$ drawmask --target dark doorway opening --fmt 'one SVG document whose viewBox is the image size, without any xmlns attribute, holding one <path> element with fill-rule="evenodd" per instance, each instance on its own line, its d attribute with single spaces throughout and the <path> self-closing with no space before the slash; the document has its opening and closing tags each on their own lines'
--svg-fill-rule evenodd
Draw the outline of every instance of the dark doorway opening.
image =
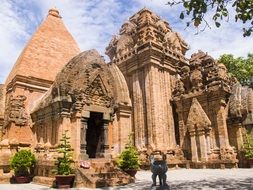
<svg viewBox="0 0 253 190">
<path fill-rule="evenodd" d="M 88 126 L 86 135 L 87 149 L 87 153 L 90 159 L 91 158 L 96 158 L 96 155 L 101 152 L 103 143 L 102 140 L 103 134 L 103 113 L 94 112 L 90 112 L 90 117 L 88 120 Z"/>
</svg>

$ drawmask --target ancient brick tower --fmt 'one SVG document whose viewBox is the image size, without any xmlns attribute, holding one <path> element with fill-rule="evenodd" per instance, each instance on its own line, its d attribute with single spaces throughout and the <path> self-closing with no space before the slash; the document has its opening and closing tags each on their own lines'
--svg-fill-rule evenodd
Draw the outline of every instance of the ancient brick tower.
<svg viewBox="0 0 253 190">
<path fill-rule="evenodd" d="M 112 63 L 116 63 L 124 75 L 127 81 L 133 106 L 133 125 L 135 137 L 135 144 L 139 150 L 150 151 L 160 150 L 164 151 L 175 148 L 176 144 L 175 135 L 174 123 L 171 103 L 173 84 L 173 77 L 175 78 L 177 68 L 187 64 L 187 60 L 184 56 L 188 46 L 178 34 L 172 30 L 168 23 L 147 9 L 142 9 L 130 18 L 127 22 L 122 25 L 119 36 L 114 36 L 106 50 L 107 55 L 110 57 Z"/>
<path fill-rule="evenodd" d="M 80 51 L 75 41 L 64 25 L 57 9 L 50 9 L 47 17 L 37 30 L 25 47 L 15 64 L 5 83 L 5 88 L 6 92 L 5 97 L 5 108 L 3 132 L 4 138 L 8 138 L 10 142 L 13 140 L 22 144 L 29 144 L 33 142 L 31 128 L 30 111 L 37 101 L 49 88 L 53 82 L 56 75 L 62 68 L 73 56 L 77 55 Z"/>
</svg>

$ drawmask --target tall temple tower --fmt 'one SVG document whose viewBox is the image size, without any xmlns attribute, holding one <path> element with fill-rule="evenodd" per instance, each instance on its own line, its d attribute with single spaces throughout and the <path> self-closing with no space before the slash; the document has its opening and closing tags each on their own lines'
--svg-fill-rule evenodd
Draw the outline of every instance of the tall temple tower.
<svg viewBox="0 0 253 190">
<path fill-rule="evenodd" d="M 5 110 L 4 117 L 3 138 L 8 138 L 10 141 L 15 140 L 22 144 L 31 144 L 33 141 L 32 136 L 30 112 L 38 99 L 40 99 L 49 88 L 55 79 L 56 75 L 69 60 L 80 52 L 78 45 L 66 28 L 57 9 L 50 9 L 46 18 L 29 41 L 16 62 L 5 83 Z"/>
<path fill-rule="evenodd" d="M 169 24 L 151 11 L 144 8 L 131 17 L 128 21 L 123 24 L 118 35 L 114 36 L 106 49 L 106 53 L 110 58 L 112 63 L 117 64 L 127 81 L 133 106 L 133 125 L 135 144 L 139 150 L 156 151 L 164 151 L 176 148 L 176 141 L 172 107 L 171 103 L 172 97 L 172 91 L 177 72 L 177 68 L 189 64 L 184 55 L 188 48 L 187 44 L 177 33 L 172 30 Z"/>
</svg>

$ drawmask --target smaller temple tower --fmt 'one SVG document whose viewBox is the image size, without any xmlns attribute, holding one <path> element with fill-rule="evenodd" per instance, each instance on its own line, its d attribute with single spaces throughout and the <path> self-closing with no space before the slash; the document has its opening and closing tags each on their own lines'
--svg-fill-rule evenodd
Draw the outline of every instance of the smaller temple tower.
<svg viewBox="0 0 253 190">
<path fill-rule="evenodd" d="M 232 92 L 232 87 L 236 82 L 228 75 L 225 65 L 216 63 L 214 59 L 205 53 L 200 51 L 192 55 L 189 66 L 182 67 L 179 72 L 180 76 L 176 82 L 176 87 L 173 93 L 174 97 L 173 99 L 176 107 L 178 122 L 180 145 L 187 159 L 191 160 L 193 167 L 201 167 L 209 165 L 211 167 L 227 167 L 236 166 L 238 161 L 236 158 L 236 150 L 229 141 L 229 137 L 227 121 L 229 118 L 229 98 Z M 242 136 L 240 133 L 238 137 Z"/>
<path fill-rule="evenodd" d="M 50 9 L 46 18 L 29 41 L 16 62 L 5 83 L 4 91 L 5 101 L 4 119 L 3 134 L 3 139 L 8 138 L 10 142 L 13 140 L 26 146 L 31 144 L 34 142 L 31 128 L 30 112 L 38 99 L 42 97 L 52 84 L 56 75 L 62 68 L 73 56 L 77 55 L 80 51 L 75 41 L 64 25 L 57 9 Z M 0 123 L 1 121 L 1 114 L 0 116 Z"/>
</svg>

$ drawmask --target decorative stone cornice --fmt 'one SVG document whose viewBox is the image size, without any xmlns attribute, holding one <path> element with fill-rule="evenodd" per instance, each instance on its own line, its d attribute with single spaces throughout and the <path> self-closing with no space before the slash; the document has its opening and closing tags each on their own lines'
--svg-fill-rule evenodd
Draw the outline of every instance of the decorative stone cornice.
<svg viewBox="0 0 253 190">
<path fill-rule="evenodd" d="M 16 75 L 11 81 L 11 82 L 7 84 L 6 91 L 7 93 L 10 92 L 17 87 L 23 88 L 36 91 L 42 92 L 46 92 L 50 87 L 53 83 L 53 81 L 46 80 L 38 78 L 32 77 L 28 77 L 20 75 Z"/>
</svg>

